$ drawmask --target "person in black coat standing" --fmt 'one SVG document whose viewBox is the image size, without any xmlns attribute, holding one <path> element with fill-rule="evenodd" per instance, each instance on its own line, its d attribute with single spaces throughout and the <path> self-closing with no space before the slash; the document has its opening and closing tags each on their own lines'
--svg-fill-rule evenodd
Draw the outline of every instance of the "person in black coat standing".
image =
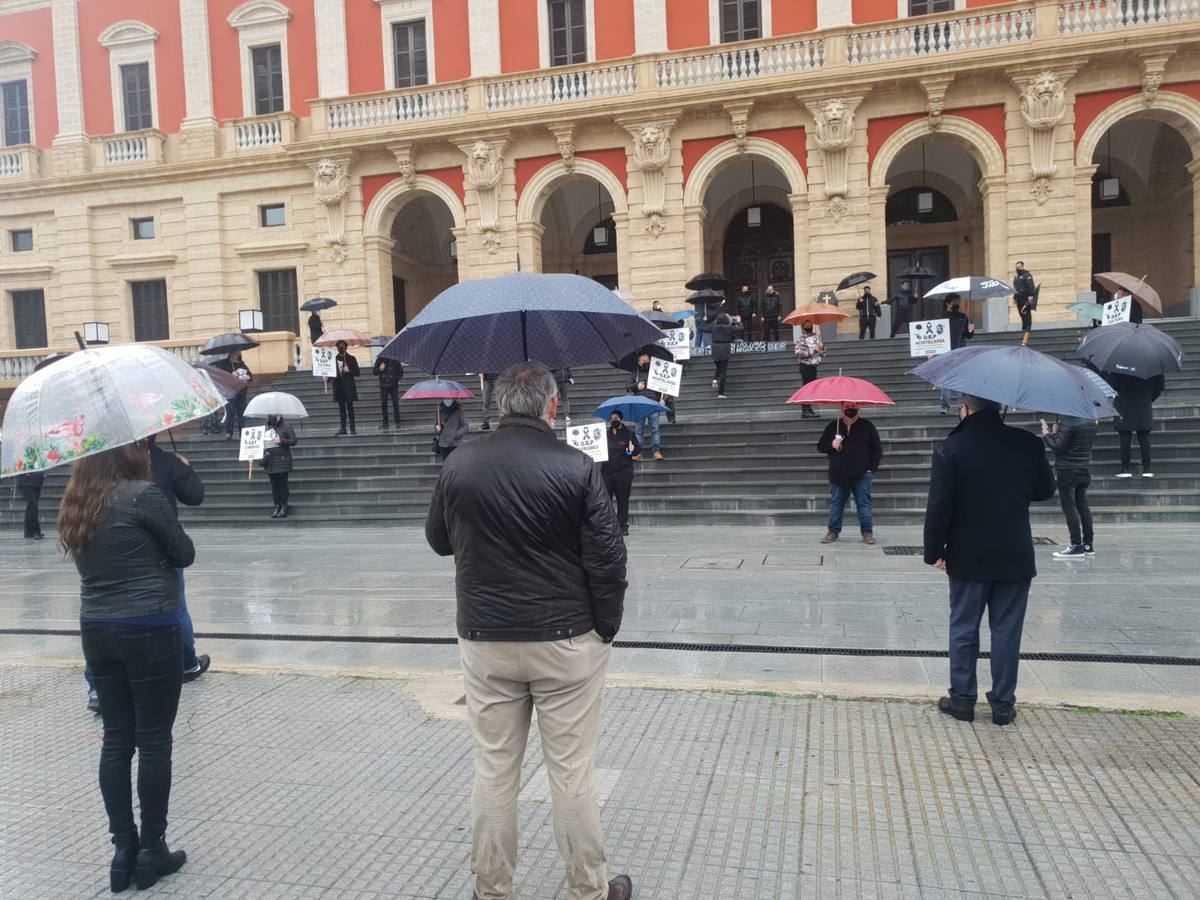
<svg viewBox="0 0 1200 900">
<path fill-rule="evenodd" d="M 1160 375 L 1145 379 L 1119 373 L 1104 373 L 1103 377 L 1118 393 L 1113 402 L 1119 414 L 1113 420 L 1113 426 L 1120 439 L 1120 471 L 1117 478 L 1131 478 L 1131 461 L 1132 439 L 1136 433 L 1139 446 L 1143 478 L 1153 478 L 1150 434 L 1153 427 L 1153 404 L 1165 389 L 1165 377 Z"/>
<path fill-rule="evenodd" d="M 995 725 L 1007 725 L 1013 720 L 1022 629 L 1031 581 L 1036 574 L 1028 505 L 1055 496 L 1055 483 L 1041 440 L 1030 432 L 1004 425 L 997 402 L 967 395 L 960 406 L 961 422 L 934 451 L 924 527 L 924 561 L 949 575 L 950 607 L 949 635 L 950 693 L 938 701 L 939 710 L 962 721 L 973 721 L 975 713 L 980 622 L 986 609 L 990 625 L 992 690 L 987 693 Z"/>
<path fill-rule="evenodd" d="M 757 299 L 754 292 L 747 285 L 743 285 L 736 299 L 736 314 L 744 328 L 747 339 L 753 340 L 753 320 L 757 310 Z"/>
<path fill-rule="evenodd" d="M 727 372 L 732 353 L 732 343 L 743 335 L 743 324 L 732 324 L 728 315 L 720 314 L 714 323 L 702 326 L 704 330 L 712 335 L 712 357 L 715 367 L 714 378 L 711 386 L 718 391 L 718 399 L 727 399 L 725 395 Z"/>
<path fill-rule="evenodd" d="M 905 281 L 901 285 L 898 293 L 888 299 L 887 304 L 892 307 L 892 317 L 890 337 L 894 338 L 902 327 L 907 333 L 909 324 L 913 320 L 914 312 L 918 302 L 912 292 L 909 282 Z"/>
<path fill-rule="evenodd" d="M 1058 495 L 1067 522 L 1070 539 L 1068 547 L 1053 554 L 1054 559 L 1063 559 L 1094 556 L 1093 519 L 1087 499 L 1087 490 L 1091 480 L 1090 469 L 1092 450 L 1099 429 L 1095 420 L 1072 417 L 1065 417 L 1050 428 L 1043 421 L 1042 430 L 1043 441 L 1054 453 Z"/>
<path fill-rule="evenodd" d="M 324 328 L 322 320 L 315 309 L 310 315 L 307 321 L 310 337 L 310 343 L 315 345 L 324 333 Z"/>
<path fill-rule="evenodd" d="M 356 434 L 354 404 L 358 398 L 355 380 L 361 373 L 356 358 L 349 353 L 346 341 L 338 341 L 336 345 L 337 353 L 335 360 L 337 375 L 334 380 L 333 394 L 339 408 L 340 428 L 335 436 L 346 436 L 348 423 L 350 435 Z"/>
<path fill-rule="evenodd" d="M 1032 274 L 1025 267 L 1023 261 L 1017 261 L 1013 285 L 1014 291 L 1014 301 L 1020 317 L 1023 335 L 1023 344 L 1028 344 L 1030 334 L 1032 326 L 1032 311 L 1036 304 L 1037 289 Z"/>
<path fill-rule="evenodd" d="M 960 298 L 958 294 L 948 294 L 945 300 L 945 317 L 947 318 L 952 351 L 964 347 L 967 341 L 974 337 L 974 326 L 966 315 L 960 311 Z M 943 388 L 940 389 L 941 409 L 941 414 L 949 414 L 951 407 L 957 408 L 961 403 L 961 393 Z"/>
<path fill-rule="evenodd" d="M 630 429 L 625 426 L 622 413 L 618 410 L 613 410 L 606 433 L 608 448 L 608 460 L 600 465 L 607 493 L 615 500 L 620 527 L 623 535 L 629 535 L 628 509 L 634 474 L 633 458 L 641 452 L 640 445 Z"/>
<path fill-rule="evenodd" d="M 773 284 L 768 284 L 761 303 L 760 312 L 762 323 L 762 338 L 764 342 L 771 341 L 778 342 L 780 338 L 780 324 L 783 314 L 782 299 L 775 289 Z"/>
<path fill-rule="evenodd" d="M 214 363 L 213 367 L 234 375 L 243 385 L 238 392 L 228 399 L 226 410 L 226 440 L 232 440 L 236 432 L 239 436 L 244 425 L 244 413 L 248 400 L 248 388 L 253 378 L 252 373 L 243 361 L 240 351 L 233 351 L 225 358 Z"/>
<path fill-rule="evenodd" d="M 829 459 L 828 479 L 831 487 L 828 529 L 821 543 L 831 543 L 838 540 L 842 526 L 845 507 L 850 497 L 854 497 L 863 543 L 874 545 L 871 489 L 874 477 L 882 460 L 882 445 L 877 430 L 868 419 L 859 418 L 859 409 L 851 403 L 842 403 L 841 416 L 826 427 L 817 445 L 818 452 L 825 453 Z"/>
<path fill-rule="evenodd" d="M 15 488 L 20 497 L 25 501 L 24 520 L 24 537 L 28 539 L 42 540 L 44 536 L 40 527 L 39 514 L 39 505 L 40 495 L 44 482 L 44 474 L 40 472 L 19 474 L 15 480 Z"/>
<path fill-rule="evenodd" d="M 876 328 L 877 320 L 882 314 L 881 305 L 868 286 L 864 286 L 862 297 L 856 302 L 856 307 L 859 317 L 859 340 L 863 340 L 868 333 L 873 341 L 876 336 Z"/>
<path fill-rule="evenodd" d="M 289 479 L 293 466 L 292 448 L 298 441 L 294 429 L 286 423 L 282 415 L 272 415 L 267 418 L 267 429 L 264 435 L 264 453 L 262 465 L 270 480 L 274 507 L 271 519 L 288 518 L 290 493 L 289 488 Z"/>
<path fill-rule="evenodd" d="M 398 362 L 379 357 L 375 362 L 372 368 L 372 374 L 378 377 L 381 400 L 381 421 L 380 430 L 389 430 L 389 400 L 391 405 L 397 427 L 400 425 L 399 400 L 399 386 L 404 374 L 402 365 Z"/>
</svg>

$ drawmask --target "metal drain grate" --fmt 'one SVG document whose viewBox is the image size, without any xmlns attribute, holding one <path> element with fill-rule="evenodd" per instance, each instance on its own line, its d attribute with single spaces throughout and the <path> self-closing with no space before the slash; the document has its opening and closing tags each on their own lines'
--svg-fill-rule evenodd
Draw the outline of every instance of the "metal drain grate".
<svg viewBox="0 0 1200 900">
<path fill-rule="evenodd" d="M 882 546 L 883 554 L 891 556 L 923 556 L 924 550 L 923 546 L 901 545 Z"/>
</svg>

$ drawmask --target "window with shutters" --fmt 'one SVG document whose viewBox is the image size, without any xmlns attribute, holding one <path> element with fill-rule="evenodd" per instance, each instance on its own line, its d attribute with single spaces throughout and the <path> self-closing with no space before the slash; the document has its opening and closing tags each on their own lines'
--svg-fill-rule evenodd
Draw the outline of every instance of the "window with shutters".
<svg viewBox="0 0 1200 900">
<path fill-rule="evenodd" d="M 300 334 L 296 269 L 284 269 L 258 272 L 260 310 L 263 314 L 263 329 L 268 332 L 277 331 L 284 331 Z"/>
<path fill-rule="evenodd" d="M 11 295 L 16 349 L 27 349 L 42 348 L 48 346 L 45 312 L 44 294 L 41 289 L 12 291 Z"/>
<path fill-rule="evenodd" d="M 393 23 L 392 30 L 393 35 L 395 88 L 403 88 L 428 84 L 428 66 L 425 25 L 424 19 L 414 21 Z"/>
<path fill-rule="evenodd" d="M 135 341 L 154 341 L 169 340 L 169 322 L 165 279 L 147 281 L 131 282 L 132 302 Z"/>
<path fill-rule="evenodd" d="M 952 11 L 955 9 L 955 0 L 909 0 L 909 16 L 918 16 L 936 13 Z"/>
<path fill-rule="evenodd" d="M 149 63 L 137 63 L 119 66 L 123 106 L 125 131 L 135 131 L 154 127 L 151 94 Z"/>
<path fill-rule="evenodd" d="M 279 43 L 252 48 L 252 62 L 255 115 L 263 115 L 283 111 L 285 107 L 282 53 Z"/>
<path fill-rule="evenodd" d="M 585 0 L 548 0 L 549 45 L 551 66 L 567 65 L 587 61 L 587 30 Z"/>
<path fill-rule="evenodd" d="M 28 83 L 23 79 L 3 83 L 0 87 L 0 102 L 3 108 L 3 139 L 6 146 L 31 143 L 28 92 Z"/>
<path fill-rule="evenodd" d="M 722 43 L 754 39 L 762 37 L 761 0 L 720 0 L 721 36 Z"/>
</svg>

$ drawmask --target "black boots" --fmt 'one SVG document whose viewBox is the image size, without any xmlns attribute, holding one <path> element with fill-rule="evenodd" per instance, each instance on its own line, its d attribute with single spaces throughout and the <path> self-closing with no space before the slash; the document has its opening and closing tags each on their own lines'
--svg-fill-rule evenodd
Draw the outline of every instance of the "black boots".
<svg viewBox="0 0 1200 900">
<path fill-rule="evenodd" d="M 175 873 L 185 864 L 187 858 L 185 851 L 170 851 L 164 838 L 160 838 L 149 847 L 143 847 L 137 855 L 136 864 L 134 868 L 134 878 L 139 889 L 146 889 L 154 885 L 160 877 Z"/>
<path fill-rule="evenodd" d="M 139 847 L 139 837 L 136 829 L 127 834 L 112 836 L 112 842 L 116 848 L 110 867 L 110 888 L 113 893 L 120 893 L 126 889 L 133 878 Z"/>
<path fill-rule="evenodd" d="M 281 510 L 280 506 L 276 505 L 273 510 L 271 517 L 272 519 L 279 518 Z"/>
</svg>

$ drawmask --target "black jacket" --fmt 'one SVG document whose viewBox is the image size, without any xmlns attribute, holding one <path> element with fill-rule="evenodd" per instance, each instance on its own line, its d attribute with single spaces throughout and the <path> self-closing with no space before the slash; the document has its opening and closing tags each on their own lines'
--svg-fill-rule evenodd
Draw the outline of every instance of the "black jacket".
<svg viewBox="0 0 1200 900">
<path fill-rule="evenodd" d="M 712 334 L 712 357 L 714 361 L 729 360 L 732 354 L 731 345 L 737 339 L 743 336 L 745 330 L 743 325 L 713 323 L 702 325 L 701 332 Z"/>
<path fill-rule="evenodd" d="M 462 444 L 469 431 L 469 424 L 465 412 L 459 404 L 455 404 L 447 411 L 444 407 L 441 411 L 441 421 L 442 429 L 437 435 L 438 448 L 456 448 Z"/>
<path fill-rule="evenodd" d="M 1029 512 L 1029 503 L 1054 497 L 1054 479 L 1041 440 L 1032 433 L 1005 425 L 998 412 L 986 411 L 969 415 L 934 451 L 924 528 L 924 560 L 928 565 L 944 558 L 951 578 L 975 581 L 1024 581 L 1036 576 Z"/>
<path fill-rule="evenodd" d="M 736 312 L 744 321 L 749 320 L 755 313 L 757 309 L 757 298 L 753 292 L 741 293 L 736 294 L 735 304 Z"/>
<path fill-rule="evenodd" d="M 610 423 L 606 430 L 608 449 L 608 460 L 601 464 L 602 471 L 606 473 L 632 470 L 634 466 L 632 457 L 641 452 L 641 446 L 631 430 L 623 424 L 615 428 Z"/>
<path fill-rule="evenodd" d="M 315 344 L 324 333 L 324 329 L 322 321 L 319 315 L 314 311 L 307 321 L 310 337 L 310 342 Z"/>
<path fill-rule="evenodd" d="M 89 619 L 122 619 L 173 612 L 179 607 L 179 579 L 176 569 L 189 567 L 195 559 L 194 545 L 182 528 L 167 498 L 151 481 L 120 482 L 109 495 L 102 522 L 92 541 L 75 560 L 81 579 L 81 617 Z"/>
<path fill-rule="evenodd" d="M 293 468 L 293 457 L 291 449 L 298 441 L 294 429 L 285 422 L 275 428 L 278 442 L 275 446 L 267 448 L 264 453 L 263 462 L 264 471 L 269 475 L 290 473 Z"/>
<path fill-rule="evenodd" d="M 960 311 L 948 311 L 945 316 L 949 321 L 949 326 L 951 342 L 951 349 L 958 349 L 965 346 L 966 341 L 973 339 L 973 331 L 969 330 L 971 324 L 968 316 Z"/>
<path fill-rule="evenodd" d="M 1113 421 L 1114 431 L 1148 431 L 1153 429 L 1153 404 L 1165 389 L 1165 378 L 1161 375 L 1146 379 L 1118 373 L 1106 373 L 1102 376 L 1118 393 L 1113 402 L 1119 414 Z"/>
<path fill-rule="evenodd" d="M 173 511 L 177 511 L 177 502 L 190 506 L 200 506 L 205 498 L 205 486 L 190 465 L 183 462 L 176 454 L 162 450 L 155 442 L 148 445 L 152 479 L 155 484 L 166 497 Z"/>
<path fill-rule="evenodd" d="M 235 364 L 227 357 L 225 357 L 211 364 L 213 367 L 229 373 L 233 374 L 240 370 L 244 370 L 246 375 L 245 386 L 238 391 L 236 397 L 245 397 L 248 392 L 248 387 L 253 374 L 243 360 Z"/>
<path fill-rule="evenodd" d="M 25 502 L 38 501 L 45 479 L 44 473 L 40 472 L 24 473 L 16 476 L 14 480 L 17 492 Z"/>
<path fill-rule="evenodd" d="M 767 321 L 774 321 L 782 318 L 782 300 L 777 292 L 765 292 L 761 304 L 761 318 Z"/>
<path fill-rule="evenodd" d="M 1063 417 L 1059 423 L 1059 430 L 1043 436 L 1043 440 L 1055 455 L 1055 467 L 1059 469 L 1088 469 L 1091 463 L 1092 449 L 1098 433 L 1098 425 L 1094 420 L 1072 417 Z"/>
<path fill-rule="evenodd" d="M 868 292 L 863 295 L 856 303 L 856 308 L 859 314 L 859 319 L 875 319 L 882 315 L 881 307 L 876 297 Z"/>
<path fill-rule="evenodd" d="M 1034 297 L 1036 290 L 1036 286 L 1032 275 L 1028 270 L 1024 270 L 1015 274 L 1013 283 L 1014 293 L 1014 301 L 1018 307 L 1030 304 L 1030 299 Z"/>
<path fill-rule="evenodd" d="M 334 380 L 333 395 L 335 401 L 341 401 L 354 402 L 358 400 L 358 395 L 355 380 L 360 373 L 358 362 L 354 356 L 348 352 L 343 355 L 336 355 L 335 360 L 337 375 Z M 349 371 L 347 375 L 341 372 L 344 363 Z"/>
<path fill-rule="evenodd" d="M 886 302 L 893 307 L 893 321 L 900 322 L 908 322 L 913 321 L 914 313 L 917 303 L 912 294 L 899 293 L 891 298 Z"/>
<path fill-rule="evenodd" d="M 455 557 L 458 635 L 467 640 L 556 641 L 596 630 L 608 642 L 620 628 L 626 586 L 626 552 L 617 520 L 598 467 L 586 455 L 558 440 L 548 425 L 539 419 L 507 416 L 493 435 L 463 445 L 446 459 L 431 500 L 426 525 L 426 539 L 436 554 Z"/>
<path fill-rule="evenodd" d="M 649 375 L 649 366 L 645 367 L 639 367 L 632 372 L 626 387 L 626 393 L 642 396 L 646 397 L 657 402 L 665 402 L 664 395 L 660 392 L 647 389 L 639 389 L 637 385 L 647 383 Z"/>
<path fill-rule="evenodd" d="M 817 444 L 818 451 L 829 456 L 829 483 L 847 484 L 858 481 L 865 473 L 877 471 L 882 459 L 882 444 L 875 426 L 868 420 L 859 417 L 848 430 L 840 415 L 836 420 L 828 424 Z M 838 451 L 833 448 L 833 437 L 837 432 L 843 435 L 842 449 Z"/>
<path fill-rule="evenodd" d="M 398 362 L 380 357 L 375 362 L 372 368 L 372 374 L 378 377 L 380 391 L 389 392 L 396 390 L 404 376 L 403 366 Z"/>
</svg>

